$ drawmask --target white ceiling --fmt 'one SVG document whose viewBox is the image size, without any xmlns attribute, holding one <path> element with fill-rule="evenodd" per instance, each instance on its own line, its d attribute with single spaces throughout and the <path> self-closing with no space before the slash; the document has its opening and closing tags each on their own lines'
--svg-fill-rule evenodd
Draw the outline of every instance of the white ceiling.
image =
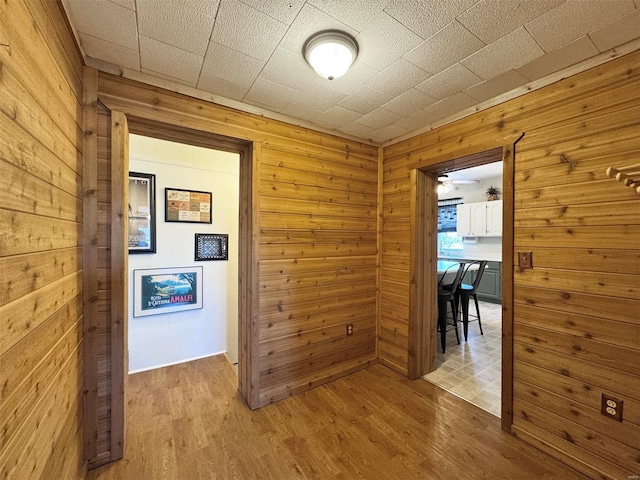
<svg viewBox="0 0 640 480">
<path fill-rule="evenodd" d="M 171 86 L 186 93 L 206 92 L 221 103 L 310 126 L 334 130 L 353 137 L 382 143 L 437 125 L 490 104 L 492 99 L 511 91 L 526 92 L 522 87 L 598 55 L 601 63 L 608 58 L 601 53 L 640 38 L 640 0 L 242 0 L 62 0 L 87 64 L 131 78 Z M 361 52 L 351 70 L 342 78 L 331 81 L 320 78 L 303 60 L 302 45 L 311 34 L 326 29 L 340 29 L 356 37 Z"/>
</svg>

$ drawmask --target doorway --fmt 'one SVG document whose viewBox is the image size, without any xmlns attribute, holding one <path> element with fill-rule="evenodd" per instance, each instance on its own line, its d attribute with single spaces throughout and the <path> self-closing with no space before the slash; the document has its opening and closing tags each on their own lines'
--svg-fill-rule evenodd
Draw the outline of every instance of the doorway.
<svg viewBox="0 0 640 480">
<path fill-rule="evenodd" d="M 125 440 L 125 402 L 128 355 L 127 335 L 128 279 L 127 191 L 129 166 L 128 145 L 129 133 L 238 154 L 240 158 L 239 179 L 240 204 L 238 226 L 238 389 L 251 408 L 258 408 L 257 369 L 252 364 L 257 352 L 257 329 L 252 328 L 251 320 L 256 318 L 257 305 L 253 293 L 258 290 L 257 247 L 253 233 L 257 220 L 254 216 L 253 142 L 125 114 L 98 101 L 91 104 L 87 114 L 88 132 L 85 148 L 87 152 L 83 180 L 86 193 L 84 203 L 84 221 L 83 261 L 86 273 L 83 278 L 85 329 L 84 344 L 84 384 L 88 394 L 84 396 L 85 457 L 91 468 L 122 458 Z"/>
<path fill-rule="evenodd" d="M 470 298 L 468 310 L 470 322 L 465 337 L 462 321 L 461 305 L 459 301 L 455 324 L 451 305 L 447 303 L 446 350 L 438 340 L 435 370 L 423 376 L 424 379 L 499 417 L 501 406 L 501 329 L 502 321 L 501 298 L 502 234 L 502 193 L 503 175 L 501 152 L 497 150 L 494 162 L 454 171 L 447 170 L 438 173 L 438 204 L 437 247 L 438 271 L 448 265 L 452 273 L 445 275 L 438 273 L 439 284 L 450 284 L 461 261 L 467 270 L 462 282 L 465 289 L 475 291 L 474 297 Z M 481 273 L 477 269 L 481 260 L 487 262 Z M 499 198 L 495 198 L 486 192 L 498 190 Z"/>
<path fill-rule="evenodd" d="M 450 154 L 440 159 L 432 159 L 428 165 L 411 171 L 412 187 L 411 197 L 412 201 L 411 210 L 412 220 L 410 274 L 411 278 L 409 331 L 410 352 L 414 353 L 409 364 L 410 377 L 416 379 L 435 370 L 437 363 L 437 276 L 436 269 L 438 254 L 436 245 L 438 204 L 437 191 L 437 177 L 440 172 L 460 170 L 502 160 L 503 164 L 503 180 L 501 188 L 503 194 L 502 273 L 502 309 L 501 413 L 501 427 L 509 432 L 512 420 L 513 343 L 512 345 L 513 293 L 513 194 L 514 144 L 500 146 L 494 145 L 478 152 L 459 157 Z"/>
<path fill-rule="evenodd" d="M 137 175 L 129 180 L 129 319 L 128 326 L 129 374 L 185 362 L 223 353 L 232 365 L 238 364 L 238 235 L 239 213 L 239 154 L 138 135 L 129 134 L 129 171 L 141 175 L 149 175 L 151 179 L 141 178 L 142 182 L 153 182 L 151 208 L 142 207 L 136 199 Z M 151 274 L 165 274 L 167 282 L 173 282 L 171 266 L 194 268 L 203 296 L 193 295 L 185 305 L 158 301 L 156 308 L 144 305 L 136 280 Z M 210 257 L 196 258 L 196 242 L 204 237 L 224 240 L 224 258 Z M 197 203 L 182 202 L 173 204 L 182 208 L 171 219 L 165 193 L 166 189 L 186 195 L 194 191 L 197 198 L 204 195 L 207 201 L 201 209 Z M 138 247 L 140 233 L 153 244 L 153 251 Z M 164 296 L 173 302 L 178 299 L 170 291 Z M 161 295 L 167 290 L 164 282 L 158 282 L 162 287 L 157 293 Z M 141 228 L 139 217 L 148 228 Z M 210 243 L 211 250 L 219 244 Z M 167 310 L 182 310 L 167 314 Z"/>
</svg>

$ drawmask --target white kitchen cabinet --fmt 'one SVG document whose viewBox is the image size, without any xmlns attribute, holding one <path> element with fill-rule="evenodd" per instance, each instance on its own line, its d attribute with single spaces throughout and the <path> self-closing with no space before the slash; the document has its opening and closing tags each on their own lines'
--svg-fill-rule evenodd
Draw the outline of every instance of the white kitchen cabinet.
<svg viewBox="0 0 640 480">
<path fill-rule="evenodd" d="M 488 236 L 502 236 L 503 200 L 496 200 L 494 201 L 486 202 L 486 231 Z"/>
<path fill-rule="evenodd" d="M 457 218 L 456 231 L 459 236 L 501 236 L 502 232 L 502 200 L 487 202 L 480 202 L 457 205 Z"/>
<path fill-rule="evenodd" d="M 456 232 L 458 236 L 471 236 L 471 213 L 470 204 L 457 204 L 457 211 Z"/>
</svg>

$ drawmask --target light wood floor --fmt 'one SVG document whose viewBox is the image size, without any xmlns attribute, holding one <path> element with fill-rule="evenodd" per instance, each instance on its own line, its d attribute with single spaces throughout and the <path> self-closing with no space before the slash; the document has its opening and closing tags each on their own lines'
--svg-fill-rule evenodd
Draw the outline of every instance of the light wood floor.
<svg viewBox="0 0 640 480">
<path fill-rule="evenodd" d="M 256 411 L 250 411 L 236 392 L 237 375 L 224 357 L 219 356 L 129 376 L 127 442 L 124 460 L 89 472 L 88 479 L 175 480 L 217 479 L 353 479 L 500 479 L 582 479 L 586 478 L 568 467 L 500 430 L 498 418 L 423 380 L 410 381 L 380 364 Z"/>
</svg>

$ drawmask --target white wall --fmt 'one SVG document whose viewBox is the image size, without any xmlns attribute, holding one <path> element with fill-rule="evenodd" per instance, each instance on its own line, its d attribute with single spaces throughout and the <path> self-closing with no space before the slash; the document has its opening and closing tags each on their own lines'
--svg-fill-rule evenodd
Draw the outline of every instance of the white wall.
<svg viewBox="0 0 640 480">
<path fill-rule="evenodd" d="M 130 139 L 130 171 L 156 174 L 156 254 L 129 254 L 129 372 L 141 371 L 225 352 L 233 363 L 237 363 L 238 275 L 239 161 L 239 155 L 165 141 L 131 134 Z M 133 269 L 177 267 L 184 266 L 203 266 L 203 309 L 133 318 Z M 213 192 L 213 224 L 177 223 L 166 223 L 164 209 L 165 187 Z M 194 261 L 195 233 L 223 233 L 229 235 L 229 261 Z"/>
</svg>

